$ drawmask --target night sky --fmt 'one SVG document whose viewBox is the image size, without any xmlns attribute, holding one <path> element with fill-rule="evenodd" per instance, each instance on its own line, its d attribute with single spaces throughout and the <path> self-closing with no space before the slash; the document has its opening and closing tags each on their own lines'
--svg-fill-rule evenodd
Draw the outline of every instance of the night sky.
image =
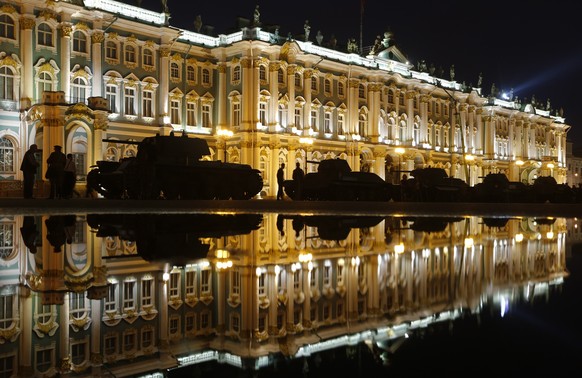
<svg viewBox="0 0 582 378">
<path fill-rule="evenodd" d="M 359 45 L 362 24 L 362 43 L 364 47 L 373 45 L 376 36 L 391 30 L 396 45 L 415 66 L 422 60 L 444 70 L 447 80 L 450 67 L 454 65 L 456 81 L 476 85 L 480 72 L 483 76 L 482 94 L 489 95 L 493 83 L 498 90 L 509 92 L 512 88 L 515 96 L 522 100 L 530 100 L 534 95 L 537 102 L 547 103 L 548 98 L 552 109 L 562 109 L 567 124 L 572 126 L 567 138 L 582 149 L 582 107 L 579 103 L 582 83 L 582 27 L 576 1 L 558 0 L 549 1 L 533 0 L 525 2 L 517 0 L 473 2 L 464 0 L 408 1 L 365 0 L 363 18 L 360 11 L 360 0 L 282 2 L 270 0 L 203 1 L 167 0 L 171 16 L 170 25 L 194 31 L 193 22 L 197 15 L 201 16 L 204 30 L 211 25 L 214 35 L 233 32 L 238 17 L 252 20 L 255 5 L 259 4 L 260 20 L 265 29 L 278 24 L 280 36 L 303 34 L 303 25 L 307 19 L 311 27 L 310 40 L 315 43 L 315 36 L 320 30 L 324 37 L 323 44 L 334 34 L 340 47 L 353 37 Z M 157 11 L 162 11 L 161 0 L 142 0 L 142 7 Z M 138 0 L 126 0 L 125 3 L 137 5 Z"/>
</svg>

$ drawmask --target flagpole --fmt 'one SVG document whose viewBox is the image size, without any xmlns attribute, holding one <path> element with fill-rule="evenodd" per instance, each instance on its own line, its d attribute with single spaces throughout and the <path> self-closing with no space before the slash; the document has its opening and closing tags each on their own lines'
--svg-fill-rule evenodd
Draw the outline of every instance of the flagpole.
<svg viewBox="0 0 582 378">
<path fill-rule="evenodd" d="M 362 56 L 363 52 L 363 22 L 364 6 L 365 0 L 360 0 L 361 5 L 360 10 L 360 53 Z"/>
</svg>

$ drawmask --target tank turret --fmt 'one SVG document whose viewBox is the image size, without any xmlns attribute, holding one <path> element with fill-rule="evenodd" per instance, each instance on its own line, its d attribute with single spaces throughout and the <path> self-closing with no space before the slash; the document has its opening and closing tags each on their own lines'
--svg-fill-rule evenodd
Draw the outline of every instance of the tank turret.
<svg viewBox="0 0 582 378">
<path fill-rule="evenodd" d="M 310 163 L 318 164 L 318 168 L 317 172 L 307 173 L 301 181 L 295 180 L 285 180 L 283 186 L 286 194 L 293 200 L 337 200 L 352 201 L 356 200 L 367 201 L 389 201 L 392 197 L 392 185 L 374 173 L 358 171 L 352 171 L 346 160 L 337 158 L 335 159 L 327 159 L 320 161 L 310 161 Z"/>
<path fill-rule="evenodd" d="M 119 162 L 99 161 L 87 175 L 87 189 L 96 191 L 106 198 L 115 199 L 127 198 L 134 199 L 154 199 L 158 198 L 177 199 L 250 199 L 261 191 L 263 183 L 260 171 L 246 164 L 228 163 L 203 159 L 211 154 L 207 143 L 204 139 L 188 137 L 185 133 L 182 137 L 158 135 L 144 138 L 141 142 L 112 140 L 106 138 L 105 142 L 137 145 L 137 153 L 135 157 L 122 158 Z"/>
</svg>

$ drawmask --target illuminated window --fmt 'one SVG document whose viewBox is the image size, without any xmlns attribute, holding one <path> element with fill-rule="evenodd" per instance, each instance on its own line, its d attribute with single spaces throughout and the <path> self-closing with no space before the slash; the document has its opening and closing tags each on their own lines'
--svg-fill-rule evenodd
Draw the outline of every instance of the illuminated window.
<svg viewBox="0 0 582 378">
<path fill-rule="evenodd" d="M 0 140 L 0 173 L 15 173 L 14 156 L 14 146 L 11 140 L 7 138 L 3 137 Z"/>
<path fill-rule="evenodd" d="M 14 21 L 11 17 L 6 14 L 2 14 L 1 16 L 0 14 L 0 37 L 10 39 L 15 39 L 15 25 Z"/>
<path fill-rule="evenodd" d="M 53 31 L 51 27 L 46 23 L 42 23 L 38 25 L 37 30 L 37 44 L 43 46 L 52 47 L 53 45 Z"/>
<path fill-rule="evenodd" d="M 79 31 L 75 31 L 72 36 L 73 50 L 74 52 L 83 53 L 87 53 L 87 37 L 84 32 Z"/>
<path fill-rule="evenodd" d="M 154 114 L 153 109 L 154 111 L 153 101 L 154 95 L 152 91 L 143 91 L 142 94 L 142 109 L 143 117 L 152 118 L 154 117 Z"/>
<path fill-rule="evenodd" d="M 0 67 L 0 99 L 7 100 L 14 100 L 14 74 L 12 69 L 6 66 L 2 66 L 4 67 Z"/>
</svg>

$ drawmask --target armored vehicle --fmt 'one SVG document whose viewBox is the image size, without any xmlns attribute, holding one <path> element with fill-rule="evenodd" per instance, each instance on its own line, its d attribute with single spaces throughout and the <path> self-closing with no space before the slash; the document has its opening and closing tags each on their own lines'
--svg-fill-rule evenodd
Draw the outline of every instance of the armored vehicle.
<svg viewBox="0 0 582 378">
<path fill-rule="evenodd" d="M 403 201 L 432 202 L 463 202 L 468 200 L 469 196 L 469 185 L 464 181 L 457 178 L 449 177 L 444 169 L 440 168 L 429 167 L 425 168 L 420 168 L 410 171 L 411 177 L 401 183 L 402 195 Z"/>
<path fill-rule="evenodd" d="M 566 184 L 558 184 L 554 177 L 548 176 L 538 176 L 531 186 L 533 202 L 569 203 L 573 203 L 576 202 L 576 192 Z"/>
<path fill-rule="evenodd" d="M 184 136 L 156 136 L 144 138 L 141 142 L 112 140 L 107 139 L 103 141 L 138 145 L 136 157 L 122 158 L 119 162 L 99 161 L 88 174 L 87 179 L 88 190 L 93 190 L 109 199 L 155 199 L 159 198 L 174 199 L 250 199 L 260 192 L 263 186 L 263 181 L 259 170 L 253 169 L 250 165 L 207 160 L 202 158 L 211 154 L 207 142 L 203 139 Z"/>
<path fill-rule="evenodd" d="M 318 171 L 307 173 L 301 181 L 295 180 L 285 180 L 283 183 L 284 190 L 287 196 L 294 200 L 316 200 L 323 201 L 327 200 L 350 201 L 390 201 L 392 193 L 392 184 L 388 183 L 379 176 L 370 172 L 352 171 L 346 160 L 337 158 L 335 159 L 327 159 L 320 161 L 310 161 L 310 163 L 318 164 Z"/>
<path fill-rule="evenodd" d="M 499 203 L 527 203 L 532 201 L 531 190 L 526 184 L 520 182 L 510 181 L 504 173 L 489 173 L 484 177 L 482 182 L 475 185 L 471 191 L 471 201 L 474 202 Z"/>
</svg>

